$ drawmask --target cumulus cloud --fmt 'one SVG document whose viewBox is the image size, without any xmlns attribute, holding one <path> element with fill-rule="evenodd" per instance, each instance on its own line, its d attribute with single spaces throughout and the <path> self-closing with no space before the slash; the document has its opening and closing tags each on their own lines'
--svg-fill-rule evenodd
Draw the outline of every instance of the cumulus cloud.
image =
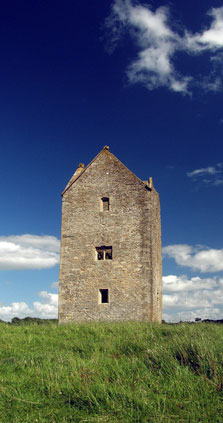
<svg viewBox="0 0 223 423">
<path fill-rule="evenodd" d="M 32 307 L 30 307 L 24 302 L 14 302 L 9 306 L 0 305 L 0 319 L 6 321 L 10 321 L 14 317 L 24 318 L 28 316 L 30 317 L 49 318 L 57 318 L 58 314 L 58 294 L 50 293 L 46 291 L 42 291 L 38 294 L 42 301 L 35 301 Z"/>
<path fill-rule="evenodd" d="M 52 267 L 59 263 L 59 256 L 60 242 L 56 237 L 47 235 L 41 236 L 25 234 L 24 235 L 0 236 L 0 270 L 19 269 L 40 269 Z"/>
<path fill-rule="evenodd" d="M 46 291 L 41 291 L 38 295 L 42 298 L 42 302 L 37 301 L 33 303 L 34 308 L 33 312 L 37 314 L 38 317 L 46 318 L 50 318 L 57 317 L 58 303 L 58 294 L 49 293 Z"/>
<path fill-rule="evenodd" d="M 186 275 L 178 276 L 174 275 L 163 276 L 163 307 L 164 309 L 163 318 L 168 321 L 193 320 L 197 317 L 204 319 L 218 319 L 223 318 L 223 278 L 205 278 L 195 277 L 188 279 Z"/>
<path fill-rule="evenodd" d="M 175 245 L 170 245 L 163 248 L 163 253 L 164 257 L 173 258 L 178 265 L 188 267 L 193 270 L 197 270 L 201 272 L 206 272 L 210 273 L 223 271 L 223 249 L 218 250 L 216 249 L 211 249 L 199 246 L 193 247 L 189 245 L 185 244 L 179 244 Z"/>
<path fill-rule="evenodd" d="M 0 319 L 9 321 L 12 317 L 25 317 L 32 314 L 32 310 L 29 307 L 25 302 L 14 302 L 9 306 L 0 305 Z"/>
<path fill-rule="evenodd" d="M 203 278 L 203 279 L 197 276 L 192 278 L 188 280 L 186 275 L 184 275 L 178 276 L 174 275 L 163 276 L 163 285 L 164 293 L 178 292 L 187 291 L 197 291 L 203 289 L 212 289 L 216 287 L 217 287 L 217 282 L 216 278 Z"/>
<path fill-rule="evenodd" d="M 200 291 L 200 290 L 191 292 L 183 291 L 180 293 L 175 293 L 171 295 L 164 294 L 163 299 L 163 306 L 166 308 L 180 308 L 185 309 L 190 308 L 188 309 L 195 308 L 212 308 L 213 305 L 223 305 L 223 293 L 222 289 L 210 290 L 205 290 Z"/>
<path fill-rule="evenodd" d="M 223 7 L 217 8 L 213 8 L 207 12 L 211 21 L 210 26 L 202 31 L 194 34 L 186 30 L 182 27 L 181 32 L 174 30 L 171 21 L 169 8 L 162 6 L 153 11 L 151 5 L 141 5 L 130 0 L 114 0 L 112 7 L 111 14 L 106 21 L 106 25 L 109 29 L 112 36 L 111 42 L 113 46 L 117 43 L 122 34 L 127 31 L 135 42 L 138 48 L 138 52 L 137 56 L 128 67 L 127 72 L 128 79 L 132 83 L 142 83 L 150 90 L 160 87 L 166 87 L 172 91 L 179 92 L 184 94 L 189 93 L 192 86 L 197 85 L 204 89 L 211 91 L 217 91 L 222 90 L 222 60 L 221 53 L 223 49 Z M 211 72 L 201 80 L 196 81 L 192 75 L 184 75 L 178 71 L 175 65 L 174 60 L 179 52 L 193 56 L 207 52 L 213 68 Z"/>
</svg>

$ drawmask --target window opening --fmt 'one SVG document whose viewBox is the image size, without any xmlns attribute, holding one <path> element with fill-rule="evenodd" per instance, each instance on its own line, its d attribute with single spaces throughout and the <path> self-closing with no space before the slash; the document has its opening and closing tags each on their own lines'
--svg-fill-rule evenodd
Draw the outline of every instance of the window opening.
<svg viewBox="0 0 223 423">
<path fill-rule="evenodd" d="M 101 289 L 99 290 L 100 294 L 100 303 L 109 303 L 108 290 L 109 289 Z"/>
<path fill-rule="evenodd" d="M 112 257 L 112 248 L 107 248 L 105 251 L 105 259 L 110 259 L 111 261 Z"/>
<path fill-rule="evenodd" d="M 104 197 L 101 199 L 102 203 L 102 211 L 109 211 L 110 207 L 110 205 L 109 198 L 105 197 Z"/>
<path fill-rule="evenodd" d="M 98 247 L 97 252 L 97 259 L 100 260 L 104 260 L 104 250 L 103 249 L 99 249 Z"/>
<path fill-rule="evenodd" d="M 96 247 L 97 256 L 97 260 L 112 260 L 112 246 L 102 246 L 100 247 Z"/>
</svg>

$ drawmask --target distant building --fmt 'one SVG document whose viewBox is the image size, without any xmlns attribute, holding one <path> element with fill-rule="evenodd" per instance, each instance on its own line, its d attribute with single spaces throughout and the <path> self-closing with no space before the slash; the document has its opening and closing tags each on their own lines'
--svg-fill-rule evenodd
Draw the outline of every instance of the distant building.
<svg viewBox="0 0 223 423">
<path fill-rule="evenodd" d="M 141 180 L 136 176 L 109 151 L 109 147 L 105 146 L 101 152 L 85 168 L 81 163 L 63 192 L 60 272 L 59 291 L 59 322 L 104 321 L 144 320 L 161 322 L 162 310 L 162 278 L 160 210 L 159 196 L 152 184 L 152 178 L 147 182 Z"/>
</svg>

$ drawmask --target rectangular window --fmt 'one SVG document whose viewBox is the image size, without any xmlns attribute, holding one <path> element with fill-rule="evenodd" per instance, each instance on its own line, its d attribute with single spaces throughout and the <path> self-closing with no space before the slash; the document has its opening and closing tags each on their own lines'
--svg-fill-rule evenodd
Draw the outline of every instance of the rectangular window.
<svg viewBox="0 0 223 423">
<path fill-rule="evenodd" d="M 112 246 L 103 246 L 99 247 L 96 247 L 97 259 L 98 260 L 112 260 Z"/>
<path fill-rule="evenodd" d="M 109 211 L 110 207 L 109 198 L 105 197 L 101 198 L 101 210 L 104 211 Z"/>
<path fill-rule="evenodd" d="M 100 297 L 99 300 L 101 304 L 105 303 L 109 303 L 109 294 L 108 289 L 100 289 L 99 292 Z"/>
</svg>

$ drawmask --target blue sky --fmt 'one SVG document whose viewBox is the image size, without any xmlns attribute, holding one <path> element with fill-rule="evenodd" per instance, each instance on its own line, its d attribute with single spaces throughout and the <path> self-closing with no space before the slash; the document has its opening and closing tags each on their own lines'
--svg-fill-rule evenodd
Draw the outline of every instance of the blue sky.
<svg viewBox="0 0 223 423">
<path fill-rule="evenodd" d="M 223 262 L 222 223 L 223 195 L 223 3 L 216 0 L 199 2 L 159 1 L 134 2 L 125 0 L 88 2 L 68 0 L 64 2 L 24 0 L 2 4 L 1 15 L 0 121 L 1 154 L 0 158 L 1 218 L 0 247 L 0 318 L 4 320 L 24 316 L 57 317 L 57 292 L 61 212 L 61 193 L 80 161 L 86 164 L 107 144 L 115 155 L 143 181 L 152 176 L 161 201 L 162 223 L 164 300 L 163 317 L 167 320 L 192 320 L 196 317 L 207 318 L 223 318 Z"/>
</svg>

